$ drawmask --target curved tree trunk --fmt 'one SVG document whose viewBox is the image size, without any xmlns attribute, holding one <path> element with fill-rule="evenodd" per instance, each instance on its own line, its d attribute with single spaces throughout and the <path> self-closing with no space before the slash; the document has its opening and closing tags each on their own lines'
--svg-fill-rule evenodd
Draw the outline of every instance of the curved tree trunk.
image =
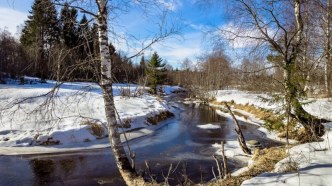
<svg viewBox="0 0 332 186">
<path fill-rule="evenodd" d="M 292 108 L 287 108 L 287 114 L 292 116 L 296 118 L 304 127 L 306 131 L 309 136 L 309 138 L 317 136 L 322 136 L 324 133 L 324 127 L 321 120 L 310 114 L 303 109 L 302 105 L 299 100 L 299 94 L 298 88 L 296 84 L 293 79 L 294 73 L 294 66 L 297 59 L 298 53 L 299 55 L 303 31 L 303 22 L 301 14 L 301 0 L 294 0 L 294 8 L 296 27 L 297 33 L 296 31 L 295 39 L 292 45 L 291 51 L 292 53 L 288 59 L 285 55 L 284 62 L 285 66 L 284 67 L 284 73 L 285 95 L 285 100 L 291 104 L 288 105 Z M 294 115 L 291 112 L 293 109 Z"/>
<path fill-rule="evenodd" d="M 237 139 L 242 150 L 245 154 L 249 154 L 250 155 L 252 154 L 250 149 L 247 147 L 246 142 L 241 129 L 237 119 L 236 118 L 231 109 L 229 105 L 225 102 L 224 103 L 225 107 L 226 107 L 230 114 L 233 119 L 234 123 L 236 127 L 235 130 L 237 134 Z"/>
<path fill-rule="evenodd" d="M 298 98 L 298 88 L 296 84 L 292 79 L 293 69 L 294 71 L 293 63 L 291 62 L 286 62 L 286 67 L 284 70 L 285 91 L 285 99 L 287 103 L 286 114 L 291 116 L 296 119 L 302 124 L 306 131 L 309 136 L 307 136 L 311 139 L 316 136 L 322 136 L 324 133 L 324 127 L 321 123 L 326 121 L 327 120 L 322 120 L 310 114 L 306 111 L 303 108 Z"/>
</svg>

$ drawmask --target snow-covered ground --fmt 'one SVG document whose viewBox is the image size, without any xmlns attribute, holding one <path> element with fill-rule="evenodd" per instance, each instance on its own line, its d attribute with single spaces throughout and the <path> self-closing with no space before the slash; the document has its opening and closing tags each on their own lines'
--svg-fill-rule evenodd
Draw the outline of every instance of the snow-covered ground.
<svg viewBox="0 0 332 186">
<path fill-rule="evenodd" d="M 4 85 L 0 85 L 0 108 L 8 108 L 2 111 L 0 117 L 0 154 L 6 154 L 45 153 L 93 148 L 101 148 L 109 146 L 109 142 L 106 136 L 104 104 L 99 86 L 93 83 L 64 83 L 59 90 L 55 92 L 54 99 L 48 102 L 47 96 L 39 97 L 50 91 L 56 82 L 49 81 L 45 84 L 36 83 L 30 78 L 32 84 L 20 85 L 14 82 Z M 332 141 L 332 122 L 326 125 L 327 131 L 323 137 L 324 141 L 299 145 L 289 149 L 290 156 L 277 164 L 274 173 L 265 173 L 244 182 L 243 185 L 330 185 L 332 178 L 332 153 L 331 149 Z M 130 89 L 132 93 L 141 88 L 135 85 L 114 84 L 115 105 L 122 121 L 128 121 L 131 125 L 127 134 L 130 139 L 153 133 L 160 125 L 152 126 L 145 119 L 169 109 L 165 102 L 148 94 L 144 94 L 136 97 L 120 97 L 121 91 Z M 235 90 L 221 90 L 213 93 L 217 101 L 233 101 L 239 104 L 252 104 L 259 107 L 271 109 L 279 109 L 280 105 L 263 102 L 260 97 L 270 97 L 267 95 Z M 303 101 L 310 102 L 304 106 L 308 112 L 319 117 L 332 120 L 332 103 L 327 99 L 312 99 Z M 228 141 L 225 145 L 225 152 L 228 157 L 244 156 L 236 141 Z M 257 119 L 253 116 L 237 109 L 247 118 L 237 118 L 260 126 L 264 122 Z M 97 136 L 91 131 L 91 122 L 103 128 L 102 136 Z M 298 172 L 288 173 L 283 173 L 287 168 L 289 161 L 298 168 Z M 55 141 L 59 141 L 60 145 L 46 146 L 40 146 L 39 144 L 51 139 Z M 210 130 L 218 127 L 212 124 L 206 124 L 197 126 L 203 130 Z M 165 93 L 169 94 L 175 90 L 183 90 L 178 87 L 164 86 Z M 276 135 L 262 128 L 258 129 L 267 134 L 269 138 L 277 139 Z M 10 108 L 11 103 L 16 102 L 29 97 L 34 97 Z M 229 115 L 217 110 L 217 113 L 229 118 Z M 220 149 L 220 144 L 213 144 L 216 149 Z M 42 103 L 48 103 L 47 106 L 41 107 Z"/>
<path fill-rule="evenodd" d="M 39 83 L 33 78 L 25 77 L 31 84 L 20 85 L 16 82 L 10 82 L 4 85 L 0 85 L 0 109 L 5 109 L 0 112 L 0 154 L 6 154 L 7 151 L 23 151 L 19 147 L 29 147 L 31 151 L 45 151 L 52 149 L 52 152 L 62 148 L 99 147 L 98 143 L 108 145 L 107 140 L 102 140 L 107 136 L 105 112 L 101 89 L 95 83 L 65 83 L 61 85 L 59 89 L 54 92 L 52 99 L 48 99 L 52 95 L 40 96 L 49 93 L 57 82 L 51 81 L 47 81 L 47 83 Z M 121 96 L 121 92 L 128 89 L 132 94 L 142 88 L 131 84 L 113 84 L 113 90 L 115 103 L 119 118 L 124 122 L 130 123 L 130 127 L 123 130 L 132 130 L 127 134 L 130 139 L 151 133 L 156 127 L 148 123 L 146 119 L 169 109 L 165 101 L 145 93 L 135 97 L 125 97 Z M 60 143 L 51 147 L 40 147 L 41 143 Z M 177 89 L 177 87 L 166 87 L 167 93 Z M 93 126 L 99 126 L 99 133 L 93 132 Z M 20 103 L 14 105 L 12 108 L 13 103 Z M 139 129 L 136 131 L 131 131 L 134 129 Z"/>
<path fill-rule="evenodd" d="M 290 156 L 281 161 L 276 165 L 273 173 L 265 173 L 244 182 L 242 185 L 277 185 L 275 186 L 284 185 L 299 185 L 303 186 L 310 185 L 331 185 L 332 179 L 332 145 L 332 123 L 325 124 L 327 130 L 324 136 L 322 137 L 323 141 L 298 145 L 288 150 Z M 265 103 L 258 97 L 269 97 L 265 94 L 259 94 L 235 90 L 221 90 L 214 93 L 217 101 L 233 101 L 238 104 L 252 104 L 259 107 L 271 109 L 277 109 L 281 106 Z M 309 103 L 304 106 L 306 111 L 316 116 L 327 119 L 332 120 L 332 102 L 327 99 L 308 99 L 310 100 L 303 100 Z M 235 146 L 233 149 L 229 150 L 230 156 L 234 156 L 235 153 L 241 154 Z M 275 139 L 277 135 L 270 133 L 261 127 L 260 130 L 270 135 L 267 136 Z M 249 116 L 249 122 L 252 123 L 261 124 L 261 122 Z M 291 169 L 289 165 L 295 166 L 298 171 L 290 173 L 286 171 Z M 226 116 L 228 115 L 221 112 L 218 113 Z M 220 148 L 220 146 L 216 144 L 216 148 Z M 247 170 L 244 167 L 241 172 Z"/>
<path fill-rule="evenodd" d="M 298 145 L 288 150 L 290 156 L 282 160 L 276 164 L 275 169 L 272 173 L 264 173 L 258 176 L 248 180 L 242 183 L 242 185 L 264 185 L 269 186 L 273 185 L 277 186 L 284 185 L 291 185 L 312 186 L 314 185 L 327 186 L 331 185 L 332 181 L 332 151 L 331 147 L 332 141 L 332 123 L 325 125 L 328 131 L 323 137 L 324 141 L 304 144 Z M 295 171 L 289 172 L 286 170 L 290 170 L 290 166 L 298 169 Z"/>
<path fill-rule="evenodd" d="M 221 102 L 222 101 L 233 101 L 238 104 L 252 104 L 258 107 L 275 110 L 281 108 L 281 104 L 275 104 L 277 103 L 272 104 L 268 102 L 264 102 L 261 98 L 269 98 L 270 96 L 266 94 L 260 93 L 254 93 L 245 91 L 233 90 L 219 90 L 212 93 L 216 100 L 217 101 Z M 332 120 L 332 101 L 327 98 L 322 98 L 324 99 L 313 99 L 303 100 L 304 104 L 304 109 L 310 113 L 321 118 Z"/>
</svg>

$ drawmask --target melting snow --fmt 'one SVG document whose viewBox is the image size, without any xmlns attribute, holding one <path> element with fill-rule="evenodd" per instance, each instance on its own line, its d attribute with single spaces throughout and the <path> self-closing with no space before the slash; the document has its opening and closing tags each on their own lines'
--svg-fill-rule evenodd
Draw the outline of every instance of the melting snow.
<svg viewBox="0 0 332 186">
<path fill-rule="evenodd" d="M 198 128 L 205 129 L 217 129 L 222 128 L 218 125 L 212 124 L 206 124 L 202 125 L 197 125 Z"/>
</svg>

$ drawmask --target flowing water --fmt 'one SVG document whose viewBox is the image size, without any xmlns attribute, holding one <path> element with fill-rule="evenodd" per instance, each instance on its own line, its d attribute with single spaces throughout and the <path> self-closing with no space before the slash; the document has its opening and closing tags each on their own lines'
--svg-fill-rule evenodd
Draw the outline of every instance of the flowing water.
<svg viewBox="0 0 332 186">
<path fill-rule="evenodd" d="M 181 105 L 182 111 L 174 118 L 165 121 L 162 127 L 152 134 L 141 138 L 130 141 L 130 145 L 136 156 L 136 163 L 137 169 L 142 171 L 146 169 L 145 160 L 147 160 L 153 175 L 159 182 L 163 181 L 163 175 L 166 176 L 171 163 L 173 170 L 170 176 L 170 182 L 172 185 L 180 182 L 187 178 L 196 183 L 203 181 L 207 181 L 213 178 L 211 167 L 216 165 L 212 157 L 216 150 L 212 144 L 230 140 L 236 140 L 236 135 L 234 131 L 234 125 L 231 121 L 216 114 L 215 110 L 211 107 L 194 105 L 188 106 Z M 0 156 L 0 185 L 97 185 L 101 184 L 106 185 L 124 185 L 114 162 L 110 147 L 109 148 L 68 153 L 40 155 L 6 156 Z M 263 134 L 257 131 L 257 126 L 244 123 L 240 123 L 246 139 L 254 139 L 259 141 L 266 146 L 277 144 L 274 141 L 266 139 Z M 207 123 L 220 125 L 221 129 L 201 129 L 196 126 Z M 232 171 L 240 167 L 244 164 L 230 159 L 229 166 Z"/>
</svg>

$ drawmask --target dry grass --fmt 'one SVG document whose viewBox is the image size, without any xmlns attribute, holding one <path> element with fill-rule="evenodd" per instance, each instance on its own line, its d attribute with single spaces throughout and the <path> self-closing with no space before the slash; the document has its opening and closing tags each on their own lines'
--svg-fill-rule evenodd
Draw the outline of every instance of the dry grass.
<svg viewBox="0 0 332 186">
<path fill-rule="evenodd" d="M 103 126 L 99 124 L 96 122 L 90 120 L 86 120 L 82 122 L 82 125 L 87 125 L 89 126 L 88 130 L 90 130 L 91 134 L 97 137 L 98 138 L 103 138 L 104 136 L 104 130 Z"/>
<path fill-rule="evenodd" d="M 238 176 L 236 176 L 222 180 L 220 180 L 213 182 L 204 184 L 204 185 L 211 186 L 238 186 L 242 184 L 242 182 L 253 177 L 263 173 L 272 171 L 274 169 L 274 165 L 278 162 L 283 159 L 287 156 L 286 150 L 284 148 L 276 147 L 271 147 L 273 148 L 261 149 L 262 150 L 256 149 L 253 156 L 254 164 L 248 171 L 244 172 Z"/>
<path fill-rule="evenodd" d="M 167 119 L 174 116 L 174 114 L 168 111 L 163 111 L 158 114 L 152 117 L 147 118 L 146 121 L 151 124 L 154 125 L 155 125 L 159 122 Z"/>
<path fill-rule="evenodd" d="M 122 121 L 121 125 L 118 126 L 121 128 L 131 128 L 131 126 L 132 120 L 130 119 L 126 119 L 122 120 Z"/>
<path fill-rule="evenodd" d="M 233 108 L 245 111 L 253 115 L 257 118 L 261 120 L 265 121 L 264 127 L 268 128 L 267 129 L 279 132 L 281 132 L 285 129 L 284 126 L 285 126 L 282 121 L 283 121 L 283 116 L 275 114 L 270 110 L 265 109 L 256 107 L 254 105 L 246 104 L 237 104 L 233 101 L 229 102 L 226 102 L 230 105 L 234 107 Z M 234 111 L 235 115 L 236 115 L 240 116 L 246 118 L 248 117 L 239 112 Z M 223 105 L 223 102 L 219 102 L 213 101 L 212 104 L 217 105 Z"/>
<path fill-rule="evenodd" d="M 248 118 L 248 116 L 242 113 L 237 111 L 233 111 L 234 115 L 241 117 L 242 117 L 247 120 Z"/>
<path fill-rule="evenodd" d="M 276 114 L 269 110 L 261 108 L 258 108 L 253 105 L 245 104 L 246 105 L 238 104 L 233 104 L 234 108 L 238 109 L 243 110 L 251 114 L 252 114 L 259 119 L 264 120 L 265 122 L 266 127 L 270 130 L 274 130 L 279 131 L 279 132 L 283 130 L 283 121 L 282 123 L 283 117 L 281 116 Z"/>
<path fill-rule="evenodd" d="M 306 128 L 302 128 L 298 129 L 289 131 L 288 135 L 289 139 L 293 139 L 300 142 L 301 143 L 306 143 L 311 142 L 323 140 L 321 138 L 317 138 L 314 136 L 310 136 L 305 129 Z M 284 132 L 279 133 L 278 137 L 282 138 L 286 138 L 286 131 L 282 131 Z"/>
<path fill-rule="evenodd" d="M 312 94 L 308 95 L 308 97 L 321 99 L 322 98 L 330 98 L 327 93 L 320 93 L 316 94 Z"/>
<path fill-rule="evenodd" d="M 287 157 L 286 149 L 283 147 L 271 147 L 273 148 L 260 149 L 256 149 L 253 156 L 254 163 L 252 167 L 249 168 L 249 170 L 237 176 L 204 184 L 208 186 L 221 186 L 225 185 L 230 186 L 237 186 L 242 184 L 242 182 L 265 172 L 269 172 L 273 170 L 276 163 L 283 159 Z M 240 104 L 236 104 L 232 101 L 227 103 L 233 106 L 233 108 L 245 111 L 253 115 L 257 118 L 261 120 L 265 121 L 265 127 L 270 130 L 274 130 L 280 132 L 281 132 L 280 137 L 285 137 L 286 132 L 285 131 L 285 126 L 282 121 L 283 121 L 284 117 L 276 114 L 269 110 L 261 108 L 256 107 L 253 105 L 246 104 L 244 105 Z M 289 137 L 296 139 L 301 137 L 301 130 L 297 131 L 290 132 Z M 294 129 L 295 122 L 291 121 L 290 130 Z M 212 104 L 219 105 L 223 105 L 223 103 L 214 101 Z M 236 115 L 244 117 L 242 113 L 235 111 Z M 294 171 L 291 169 L 288 171 Z"/>
<path fill-rule="evenodd" d="M 284 118 L 285 119 L 283 115 L 279 115 L 275 113 L 274 113 L 270 110 L 265 109 L 256 107 L 253 105 L 246 104 L 244 105 L 240 104 L 236 104 L 234 103 L 236 102 L 232 101 L 227 103 L 232 106 L 233 106 L 233 108 L 245 111 L 249 113 L 254 115 L 257 118 L 264 121 L 264 122 L 263 126 L 269 130 L 272 131 L 276 131 L 278 134 L 279 132 L 278 137 L 282 138 L 286 138 L 286 126 L 283 122 Z M 313 138 L 309 135 L 307 135 L 307 133 L 304 128 L 296 128 L 297 123 L 296 119 L 292 118 L 291 119 L 288 126 L 289 127 L 288 138 L 296 140 L 302 143 L 317 141 L 317 139 Z M 243 117 L 247 120 L 247 116 L 239 112 L 234 111 L 235 115 Z M 212 104 L 217 105 L 223 105 L 223 103 L 214 101 Z"/>
</svg>

